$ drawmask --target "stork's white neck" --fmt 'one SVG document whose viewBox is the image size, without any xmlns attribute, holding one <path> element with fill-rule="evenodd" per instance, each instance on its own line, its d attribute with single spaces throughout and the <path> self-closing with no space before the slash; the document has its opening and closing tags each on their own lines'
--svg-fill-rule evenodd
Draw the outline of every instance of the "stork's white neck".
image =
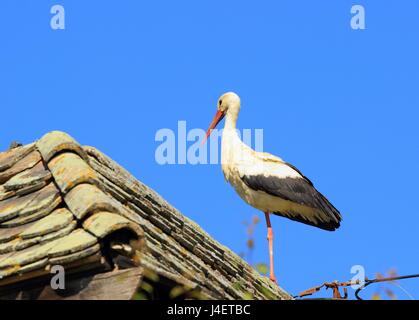
<svg viewBox="0 0 419 320">
<path fill-rule="evenodd" d="M 234 110 L 229 110 L 226 115 L 225 123 L 224 128 L 222 135 L 221 159 L 222 163 L 222 167 L 225 175 L 228 180 L 228 167 L 235 163 L 237 163 L 242 157 L 243 152 L 247 151 L 247 147 L 241 140 L 237 130 L 236 126 L 238 115 L 238 109 L 235 113 Z"/>
<path fill-rule="evenodd" d="M 226 117 L 224 129 L 236 129 L 236 125 L 238 116 L 238 112 L 234 112 L 234 110 L 228 110 L 226 114 Z"/>
</svg>

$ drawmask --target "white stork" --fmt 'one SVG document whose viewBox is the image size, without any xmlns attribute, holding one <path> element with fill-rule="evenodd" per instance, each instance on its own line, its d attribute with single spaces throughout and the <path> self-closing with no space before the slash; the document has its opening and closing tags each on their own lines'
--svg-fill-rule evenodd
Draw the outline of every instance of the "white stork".
<svg viewBox="0 0 419 320">
<path fill-rule="evenodd" d="M 270 213 L 281 216 L 326 230 L 332 231 L 338 228 L 342 218 L 338 210 L 319 192 L 315 188 L 312 182 L 295 167 L 279 158 L 268 153 L 256 152 L 242 142 L 236 129 L 236 124 L 240 107 L 240 97 L 231 91 L 221 96 L 218 101 L 216 114 L 206 134 L 205 141 L 220 121 L 225 117 L 225 125 L 222 135 L 222 147 L 221 152 L 222 170 L 227 181 L 232 185 L 243 200 L 251 206 L 264 212 L 268 231 L 269 256 L 270 260 L 270 279 L 275 282 L 273 259 L 273 234 L 270 219 Z"/>
</svg>

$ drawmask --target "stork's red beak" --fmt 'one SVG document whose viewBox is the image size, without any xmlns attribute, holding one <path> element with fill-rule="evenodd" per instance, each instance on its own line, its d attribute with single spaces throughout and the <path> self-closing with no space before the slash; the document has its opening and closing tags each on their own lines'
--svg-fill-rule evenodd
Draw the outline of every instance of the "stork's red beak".
<svg viewBox="0 0 419 320">
<path fill-rule="evenodd" d="M 206 135 L 202 142 L 202 144 L 204 144 L 210 135 L 212 130 L 217 126 L 220 121 L 224 118 L 225 114 L 225 113 L 219 110 L 218 109 L 206 133 Z"/>
</svg>

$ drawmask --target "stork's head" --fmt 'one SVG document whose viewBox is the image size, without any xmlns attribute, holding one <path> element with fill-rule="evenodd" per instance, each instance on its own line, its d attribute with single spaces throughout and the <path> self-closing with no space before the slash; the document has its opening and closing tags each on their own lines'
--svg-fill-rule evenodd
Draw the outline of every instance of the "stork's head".
<svg viewBox="0 0 419 320">
<path fill-rule="evenodd" d="M 230 112 L 238 113 L 238 112 L 240 108 L 240 97 L 236 94 L 233 92 L 228 92 L 224 94 L 218 99 L 218 102 L 217 109 L 225 114 L 225 113 Z"/>
<path fill-rule="evenodd" d="M 240 97 L 233 92 L 227 92 L 221 96 L 218 100 L 217 106 L 217 110 L 216 114 L 207 131 L 206 136 L 202 143 L 204 143 L 211 133 L 211 132 L 226 115 L 230 116 L 236 119 L 240 108 Z"/>
</svg>

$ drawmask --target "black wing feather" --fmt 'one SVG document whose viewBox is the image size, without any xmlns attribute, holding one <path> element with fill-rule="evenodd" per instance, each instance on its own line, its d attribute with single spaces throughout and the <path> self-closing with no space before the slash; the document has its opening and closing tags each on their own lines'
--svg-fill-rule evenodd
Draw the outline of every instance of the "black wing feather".
<svg viewBox="0 0 419 320">
<path fill-rule="evenodd" d="M 310 208 L 317 209 L 324 213 L 327 222 L 320 222 L 316 224 L 304 219 L 299 218 L 299 215 L 293 215 L 294 218 L 287 215 L 289 218 L 327 230 L 334 230 L 339 227 L 342 218 L 338 210 L 319 192 L 315 188 L 310 180 L 309 180 L 296 169 L 292 165 L 286 164 L 301 174 L 301 178 L 294 178 L 288 177 L 282 178 L 275 176 L 266 176 L 261 174 L 257 175 L 243 175 L 241 178 L 244 183 L 250 188 L 256 191 L 263 191 L 269 194 Z M 281 212 L 277 212 L 277 214 L 281 214 Z"/>
</svg>

